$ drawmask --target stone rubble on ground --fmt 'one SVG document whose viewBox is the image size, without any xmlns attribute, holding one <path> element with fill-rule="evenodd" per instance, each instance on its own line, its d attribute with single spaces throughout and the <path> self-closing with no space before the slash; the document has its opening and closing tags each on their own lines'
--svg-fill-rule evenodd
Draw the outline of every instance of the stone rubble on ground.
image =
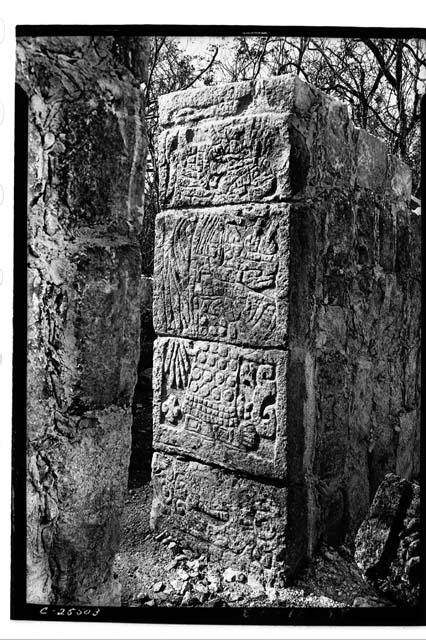
<svg viewBox="0 0 426 640">
<path fill-rule="evenodd" d="M 305 572 L 305 580 L 301 580 L 293 586 L 279 587 L 271 584 L 271 577 L 267 572 L 251 571 L 242 571 L 231 566 L 224 566 L 205 555 L 189 558 L 176 540 L 176 547 L 167 550 L 167 555 L 177 554 L 173 559 L 174 567 L 170 568 L 169 556 L 164 561 L 163 570 L 154 574 L 152 582 L 139 592 L 133 599 L 129 606 L 156 607 L 330 607 L 376 607 L 391 606 L 388 600 L 379 596 L 363 579 L 353 560 L 345 556 L 336 549 L 325 546 L 320 550 L 312 567 Z M 159 551 L 164 546 L 164 541 L 155 542 Z M 161 565 L 161 558 L 156 566 Z"/>
</svg>

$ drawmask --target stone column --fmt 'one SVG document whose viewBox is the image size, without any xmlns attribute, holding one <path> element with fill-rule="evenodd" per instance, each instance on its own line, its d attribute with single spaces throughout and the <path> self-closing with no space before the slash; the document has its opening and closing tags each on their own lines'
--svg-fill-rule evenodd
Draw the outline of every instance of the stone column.
<svg viewBox="0 0 426 640">
<path fill-rule="evenodd" d="M 143 208 L 143 179 L 146 148 L 143 125 L 143 98 L 139 86 L 145 78 L 148 49 L 147 39 L 126 42 L 110 37 L 49 37 L 17 39 L 17 80 L 27 93 L 29 102 L 28 228 L 28 309 L 27 420 L 28 472 L 27 495 L 27 602 L 36 603 L 120 605 L 120 588 L 110 572 L 119 541 L 119 524 L 130 456 L 131 401 L 136 380 L 140 324 L 139 288 L 140 278 L 140 251 L 137 240 Z"/>
<path fill-rule="evenodd" d="M 393 321 L 404 327 L 409 315 L 390 311 L 390 286 L 402 292 L 411 268 L 415 268 L 417 232 L 409 224 L 410 173 L 397 159 L 387 157 L 384 144 L 352 126 L 346 106 L 293 77 L 285 76 L 253 83 L 245 82 L 175 93 L 160 99 L 161 134 L 159 141 L 160 187 L 163 212 L 157 217 L 154 286 L 154 323 L 158 336 L 154 357 L 154 435 L 152 527 L 166 527 L 195 547 L 239 565 L 259 565 L 287 576 L 311 553 L 320 535 L 345 535 L 368 508 L 368 500 L 357 501 L 354 478 L 361 477 L 361 492 L 370 487 L 369 448 L 360 427 L 362 408 L 358 405 L 363 382 L 355 378 L 368 357 L 375 374 L 371 387 L 379 394 L 379 380 L 398 386 L 401 364 L 389 333 Z M 415 288 L 397 303 L 411 305 L 410 352 L 418 350 L 419 292 Z M 385 450 L 391 429 L 376 403 L 366 420 Z M 410 361 L 408 386 L 415 405 L 415 356 Z M 395 273 L 398 251 L 411 256 L 400 277 Z M 370 354 L 371 342 L 359 326 L 368 316 L 376 351 Z M 409 254 L 396 240 L 405 227 Z M 384 373 L 379 365 L 386 357 L 395 364 Z M 384 467 L 396 463 L 389 447 Z M 404 414 L 402 398 L 397 399 L 398 409 Z M 415 432 L 416 413 L 408 431 Z"/>
</svg>

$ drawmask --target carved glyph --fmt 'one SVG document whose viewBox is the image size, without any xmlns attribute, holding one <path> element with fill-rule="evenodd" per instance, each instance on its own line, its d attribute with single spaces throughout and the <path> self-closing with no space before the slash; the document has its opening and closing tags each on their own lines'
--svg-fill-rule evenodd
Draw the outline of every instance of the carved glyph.
<svg viewBox="0 0 426 640">
<path fill-rule="evenodd" d="M 204 206 L 270 200 L 276 198 L 286 184 L 288 163 L 288 133 L 286 115 L 269 113 L 234 118 L 224 121 L 218 120 L 202 122 L 196 127 L 174 127 L 163 131 L 160 136 L 159 146 L 160 168 L 160 189 L 164 207 L 174 207 L 200 205 Z"/>
<path fill-rule="evenodd" d="M 279 566 L 285 555 L 286 505 L 287 489 L 258 484 L 252 479 L 238 477 L 232 473 L 197 462 L 184 460 L 162 453 L 155 453 L 153 460 L 153 476 L 154 499 L 151 525 L 155 528 L 158 518 L 162 518 L 177 534 L 189 537 L 192 545 L 209 551 L 212 556 L 216 555 L 231 561 L 250 564 L 254 559 L 267 568 Z"/>
</svg>

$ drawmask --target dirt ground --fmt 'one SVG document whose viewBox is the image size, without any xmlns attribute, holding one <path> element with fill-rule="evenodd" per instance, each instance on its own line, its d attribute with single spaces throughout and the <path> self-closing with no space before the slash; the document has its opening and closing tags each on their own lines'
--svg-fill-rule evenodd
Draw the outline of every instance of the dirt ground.
<svg viewBox="0 0 426 640">
<path fill-rule="evenodd" d="M 270 585 L 264 577 L 255 572 L 243 572 L 233 567 L 225 566 L 202 555 L 195 554 L 189 549 L 183 548 L 168 535 L 149 532 L 149 517 L 152 495 L 151 484 L 146 484 L 142 487 L 129 491 L 122 520 L 122 542 L 120 553 L 116 556 L 114 568 L 116 576 L 122 585 L 122 606 L 128 607 L 175 606 L 200 607 L 369 607 L 393 606 L 384 599 L 365 581 L 347 549 L 322 546 L 313 560 L 295 579 L 291 586 L 281 587 Z"/>
</svg>

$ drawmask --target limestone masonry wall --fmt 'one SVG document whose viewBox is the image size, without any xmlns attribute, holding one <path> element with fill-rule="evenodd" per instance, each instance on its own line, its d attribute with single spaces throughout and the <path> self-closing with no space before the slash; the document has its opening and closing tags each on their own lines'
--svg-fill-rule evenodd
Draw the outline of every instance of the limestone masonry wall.
<svg viewBox="0 0 426 640">
<path fill-rule="evenodd" d="M 408 478 L 419 473 L 420 219 L 410 212 L 411 176 L 406 165 L 386 153 L 385 144 L 352 125 L 346 106 L 289 75 L 277 78 L 188 90 L 160 98 L 159 166 L 162 213 L 157 217 L 154 283 L 154 326 L 158 336 L 154 357 L 154 435 L 152 527 L 171 529 L 190 544 L 239 564 L 254 563 L 287 576 L 310 554 L 321 535 L 333 541 L 354 535 L 384 474 L 393 471 Z"/>
<path fill-rule="evenodd" d="M 36 603 L 120 605 L 120 586 L 112 575 L 112 563 L 119 542 L 119 524 L 130 456 L 131 401 L 136 380 L 140 325 L 140 251 L 137 238 L 142 213 L 144 168 L 146 149 L 143 131 L 143 103 L 139 85 L 145 77 L 148 54 L 147 41 L 140 41 L 131 56 L 131 38 L 126 45 L 111 37 L 18 38 L 17 47 L 17 81 L 26 92 L 29 100 L 28 233 L 28 322 L 27 401 L 27 602 Z"/>
</svg>

